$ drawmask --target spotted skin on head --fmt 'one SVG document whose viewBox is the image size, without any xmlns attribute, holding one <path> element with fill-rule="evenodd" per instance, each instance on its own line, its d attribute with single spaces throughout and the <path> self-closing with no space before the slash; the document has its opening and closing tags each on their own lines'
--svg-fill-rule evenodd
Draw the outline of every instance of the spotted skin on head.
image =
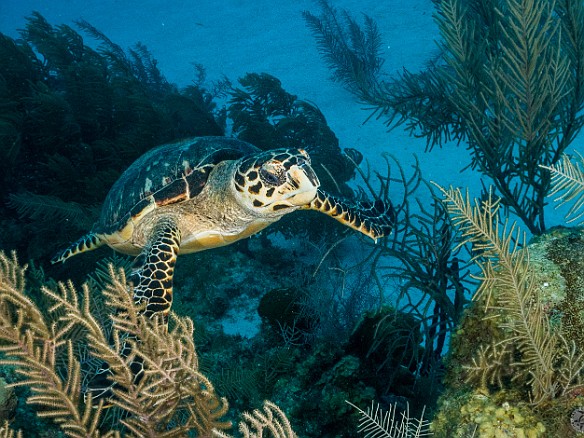
<svg viewBox="0 0 584 438">
<path fill-rule="evenodd" d="M 292 148 L 262 151 L 250 144 L 233 138 L 217 137 L 200 137 L 160 146 L 149 151 L 133 163 L 113 185 L 103 206 L 101 216 L 94 229 L 54 257 L 53 263 L 62 262 L 75 255 L 107 245 L 119 252 L 136 256 L 129 281 L 134 300 L 143 314 L 150 318 L 161 317 L 165 320 L 172 306 L 174 269 L 178 254 L 190 253 L 226 245 L 255 234 L 289 213 L 301 209 L 318 211 L 376 240 L 390 233 L 395 219 L 394 208 L 379 201 L 372 203 L 353 203 L 339 199 L 321 190 L 318 178 L 311 165 L 310 157 L 304 150 Z M 86 390 L 91 397 L 110 397 L 112 393 L 111 371 L 104 365 Z M 131 364 L 137 380 L 144 373 L 143 363 L 134 359 Z M 125 342 L 121 356 L 130 357 L 129 343 Z"/>
<path fill-rule="evenodd" d="M 278 149 L 276 150 L 268 151 L 243 159 L 237 168 L 234 177 L 234 187 L 244 201 L 259 209 L 263 209 L 265 213 L 270 212 L 279 216 L 287 213 L 286 209 L 295 209 L 311 201 L 316 194 L 316 190 L 320 183 L 310 164 L 310 158 L 304 150 L 298 149 Z"/>
</svg>

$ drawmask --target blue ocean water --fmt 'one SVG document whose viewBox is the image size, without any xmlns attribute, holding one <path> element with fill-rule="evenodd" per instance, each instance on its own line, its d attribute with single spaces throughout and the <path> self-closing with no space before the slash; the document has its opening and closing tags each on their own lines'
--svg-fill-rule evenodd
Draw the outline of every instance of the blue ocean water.
<svg viewBox="0 0 584 438">
<path fill-rule="evenodd" d="M 397 154 L 419 152 L 418 147 L 410 148 L 407 137 L 394 140 L 387 136 L 383 125 L 374 121 L 362 126 L 367 115 L 348 93 L 330 81 L 330 73 L 318 53 L 315 42 L 301 15 L 302 10 L 317 10 L 317 3 L 312 1 L 288 2 L 249 2 L 239 1 L 199 2 L 123 1 L 108 0 L 103 2 L 93 1 L 83 2 L 4 1 L 1 6 L 0 29 L 9 36 L 17 36 L 17 29 L 22 28 L 25 16 L 36 10 L 54 24 L 62 23 L 74 26 L 73 20 L 85 19 L 122 47 L 127 48 L 139 41 L 145 44 L 159 62 L 160 69 L 171 82 L 183 87 L 192 82 L 195 73 L 193 63 L 205 65 L 209 81 L 218 80 L 225 76 L 234 81 L 248 72 L 267 72 L 280 79 L 285 89 L 303 99 L 313 102 L 320 108 L 344 147 L 352 147 L 365 151 L 390 151 Z M 366 13 L 378 20 L 383 34 L 386 59 L 384 70 L 391 74 L 405 67 L 413 71 L 419 69 L 437 51 L 433 41 L 436 31 L 431 17 L 432 5 L 430 0 L 417 0 L 406 5 L 400 2 L 385 6 L 375 2 L 365 3 L 353 1 L 334 2 L 339 9 L 345 8 L 355 14 Z"/>
<path fill-rule="evenodd" d="M 377 162 L 380 154 L 386 152 L 396 155 L 407 169 L 413 161 L 413 153 L 418 155 L 425 178 L 446 186 L 468 187 L 473 195 L 478 196 L 481 187 L 480 176 L 471 171 L 459 172 L 469 161 L 467 152 L 454 145 L 424 154 L 425 141 L 406 135 L 400 127 L 389 132 L 381 120 L 366 120 L 370 113 L 338 84 L 330 80 L 331 74 L 317 50 L 316 44 L 301 15 L 303 10 L 318 11 L 316 2 L 306 0 L 292 3 L 275 3 L 268 0 L 253 3 L 240 1 L 204 2 L 119 1 L 115 0 L 81 2 L 67 1 L 8 0 L 0 3 L 0 31 L 14 38 L 25 23 L 25 17 L 33 11 L 38 11 L 53 24 L 66 24 L 75 28 L 74 20 L 85 19 L 123 48 L 127 48 L 138 42 L 144 43 L 158 62 L 158 66 L 169 81 L 181 87 L 191 84 L 196 74 L 194 64 L 204 65 L 209 83 L 226 77 L 234 81 L 248 72 L 267 72 L 280 79 L 285 89 L 303 99 L 316 104 L 339 139 L 341 147 L 357 148 L 373 163 Z M 356 16 L 363 13 L 372 17 L 378 23 L 383 41 L 384 71 L 389 79 L 404 68 L 414 73 L 438 55 L 436 40 L 438 33 L 433 17 L 432 0 L 418 0 L 405 4 L 397 1 L 387 4 L 346 0 L 335 2 L 333 6 L 341 10 L 345 9 Z M 564 213 L 556 214 L 549 208 L 549 224 L 562 224 Z M 579 138 L 573 143 L 576 149 L 581 148 L 583 139 Z"/>
<path fill-rule="evenodd" d="M 79 2 L 75 1 L 5 0 L 0 4 L 0 32 L 18 39 L 18 30 L 25 25 L 25 17 L 33 11 L 39 11 L 52 25 L 65 24 L 75 28 L 74 20 L 85 19 L 125 49 L 138 42 L 144 43 L 158 62 L 158 66 L 169 81 L 183 88 L 192 83 L 196 75 L 195 63 L 205 66 L 208 84 L 226 77 L 234 81 L 250 72 L 267 72 L 280 79 L 285 90 L 317 106 L 340 141 L 341 148 L 354 148 L 362 152 L 373 171 L 383 172 L 385 168 L 381 153 L 394 154 L 408 172 L 416 154 L 419 158 L 423 176 L 444 186 L 450 185 L 469 189 L 477 197 L 481 189 L 480 175 L 470 170 L 460 173 L 460 169 L 468 164 L 469 157 L 463 146 L 450 144 L 425 154 L 425 140 L 411 137 L 400 127 L 389 132 L 381 120 L 366 120 L 370 112 L 339 84 L 330 79 L 331 74 L 319 52 L 313 36 L 300 14 L 304 10 L 318 11 L 318 4 L 312 1 L 278 2 L 271 0 L 248 2 L 244 1 L 196 2 L 184 1 L 162 2 L 158 0 L 128 1 L 114 0 Z M 356 16 L 366 13 L 378 22 L 383 40 L 384 71 L 387 79 L 404 68 L 416 72 L 438 55 L 436 40 L 438 32 L 432 17 L 434 4 L 431 0 L 367 2 L 353 0 L 333 2 L 335 7 L 346 9 Z M 238 312 L 231 312 L 223 327 L 228 334 L 244 335 L 250 338 L 258 332 L 259 322 L 253 306 Z M 235 271 L 223 253 L 221 261 L 236 272 L 230 280 L 246 284 L 259 268 L 255 263 L 249 270 Z M 300 243 L 278 236 L 273 239 L 273 246 L 302 252 Z M 563 211 L 557 212 L 549 207 L 548 225 L 563 224 Z M 579 135 L 570 150 L 584 150 L 583 136 Z M 347 361 L 339 365 L 340 371 L 350 373 L 355 364 Z M 340 247 L 353 256 L 354 243 L 349 240 Z M 383 279 L 390 295 L 397 280 Z M 428 194 L 420 200 L 422 205 L 430 205 Z M 188 288 L 196 289 L 196 280 L 189 279 Z M 248 295 L 236 303 L 243 308 Z M 347 285 L 340 281 L 334 284 L 340 289 Z M 334 268 L 340 272 L 346 268 L 345 264 Z M 319 256 L 326 253 L 326 248 L 319 248 Z M 280 272 L 286 272 L 286 267 L 279 267 Z"/>
</svg>

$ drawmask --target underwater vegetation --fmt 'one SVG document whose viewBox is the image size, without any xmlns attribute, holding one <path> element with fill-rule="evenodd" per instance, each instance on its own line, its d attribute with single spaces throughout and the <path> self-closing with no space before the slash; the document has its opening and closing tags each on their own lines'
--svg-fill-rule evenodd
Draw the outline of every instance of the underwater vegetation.
<svg viewBox="0 0 584 438">
<path fill-rule="evenodd" d="M 371 105 L 371 117 L 383 118 L 389 127 L 404 125 L 411 134 L 426 138 L 428 150 L 452 140 L 466 145 L 472 156 L 468 166 L 486 176 L 485 190 L 479 201 L 472 202 L 457 189 L 444 191 L 453 246 L 444 248 L 452 252 L 469 250 L 472 265 L 482 271 L 472 304 L 461 294 L 447 363 L 443 393 L 431 427 L 435 436 L 574 436 L 584 430 L 581 424 L 583 352 L 581 338 L 581 230 L 547 230 L 544 211 L 549 196 L 571 206 L 567 220 L 574 221 L 582 217 L 582 174 L 579 166 L 562 157 L 583 126 L 584 3 L 576 1 L 499 0 L 486 2 L 451 0 L 434 2 L 441 39 L 437 57 L 420 73 L 405 72 L 390 81 L 383 81 L 380 31 L 373 18 L 365 17 L 362 25 L 346 11 L 338 11 L 327 1 L 320 2 L 321 15 L 305 12 L 304 17 L 335 79 L 356 96 L 357 100 Z M 529 245 L 519 227 L 504 217 L 507 212 L 514 214 L 532 234 L 542 236 Z M 403 270 L 406 279 L 416 272 L 412 265 Z"/>
<path fill-rule="evenodd" d="M 350 160 L 338 146 L 338 141 L 315 106 L 300 100 L 283 90 L 278 79 L 266 74 L 249 74 L 240 79 L 238 88 L 225 80 L 206 89 L 204 67 L 197 66 L 194 84 L 181 89 L 167 81 L 147 48 L 139 44 L 125 51 L 86 21 L 76 22 L 81 33 L 66 25 L 52 26 L 39 13 L 33 13 L 17 41 L 1 34 L 0 51 L 3 61 L 0 66 L 0 146 L 2 178 L 7 189 L 1 203 L 4 233 L 0 236 L 1 247 L 26 251 L 27 258 L 46 259 L 61 245 L 92 226 L 109 189 L 123 171 L 138 157 L 155 146 L 184 138 L 209 135 L 224 135 L 228 114 L 231 119 L 235 136 L 254 141 L 262 150 L 291 145 L 305 146 L 321 167 L 323 185 L 330 191 L 352 197 L 356 195 L 346 184 L 354 175 L 355 164 L 360 162 L 359 154 L 354 150 Z M 220 108 L 214 99 L 219 95 L 228 96 L 229 106 Z M 297 226 L 292 222 L 280 226 L 283 231 L 310 223 L 310 216 Z"/>
<path fill-rule="evenodd" d="M 491 197 L 474 203 L 457 189 L 443 190 L 449 211 L 464 240 L 472 244 L 475 251 L 474 261 L 481 270 L 480 285 L 454 334 L 447 364 L 446 389 L 431 427 L 437 436 L 549 436 L 576 436 L 583 431 L 577 419 L 583 402 L 584 352 L 581 337 L 584 289 L 579 279 L 582 268 L 582 229 L 557 228 L 540 235 L 528 244 L 522 231 L 508 220 L 500 219 L 501 203 Z M 568 214 L 580 213 L 582 205 L 578 200 L 584 196 L 584 176 L 578 164 L 570 163 L 567 158 L 547 170 L 551 172 L 555 190 L 575 204 Z"/>
<path fill-rule="evenodd" d="M 227 112 L 229 119 L 233 122 L 232 131 L 237 138 L 251 143 L 264 150 L 280 147 L 290 147 L 303 148 L 309 152 L 314 162 L 319 164 L 324 171 L 319 171 L 319 177 L 324 190 L 334 190 L 346 196 L 353 196 L 353 190 L 345 184 L 354 177 L 355 167 L 361 163 L 362 157 L 358 151 L 351 149 L 351 155 L 343 154 L 339 147 L 339 142 L 332 130 L 328 126 L 324 116 L 317 107 L 286 92 L 278 79 L 268 74 L 248 73 L 239 80 L 241 88 L 232 88 Z"/>
<path fill-rule="evenodd" d="M 435 2 L 435 19 L 440 32 L 439 53 L 427 68 L 417 73 L 406 71 L 387 82 L 382 79 L 381 37 L 376 21 L 366 16 L 362 26 L 348 12 L 336 10 L 329 2 L 320 1 L 321 15 L 304 12 L 307 25 L 313 31 L 320 51 L 332 70 L 334 79 L 340 82 L 362 102 L 369 104 L 372 109 L 371 117 L 383 118 L 389 127 L 403 125 L 413 135 L 426 138 L 428 150 L 452 140 L 464 144 L 470 152 L 471 160 L 466 167 L 478 170 L 494 188 L 494 195 L 519 218 L 532 234 L 541 234 L 546 228 L 544 209 L 546 196 L 550 189 L 550 175 L 541 165 L 550 166 L 556 164 L 584 125 L 584 4 L 578 0 L 561 0 L 554 2 L 543 0 L 444 0 Z"/>
<path fill-rule="evenodd" d="M 98 293 L 116 282 L 119 294 L 126 279 L 114 279 L 108 264 L 87 261 L 58 270 L 44 270 L 43 262 L 60 242 L 72 240 L 73 234 L 90 227 L 111 183 L 140 154 L 158 144 L 193 135 L 221 135 L 228 117 L 235 135 L 251 140 L 266 149 L 288 145 L 305 146 L 321 168 L 324 186 L 357 200 L 365 194 L 346 184 L 358 172 L 365 176 L 369 192 L 389 200 L 387 177 L 376 193 L 369 182 L 380 176 L 357 169 L 363 158 L 357 150 L 342 151 L 319 109 L 285 92 L 276 78 L 265 74 L 247 74 L 235 88 L 224 82 L 222 91 L 230 96 L 227 108 L 218 110 L 210 93 L 199 85 L 180 90 L 166 81 L 145 47 L 137 46 L 126 52 L 87 22 L 76 23 L 82 31 L 98 41 L 97 50 L 85 44 L 82 36 L 68 26 L 52 26 L 38 14 L 32 14 L 20 40 L 2 39 L 3 48 L 14 62 L 1 73 L 2 80 L 18 82 L 26 69 L 30 81 L 6 90 L 7 107 L 5 133 L 16 133 L 4 138 L 13 154 L 11 162 L 2 162 L 15 173 L 8 186 L 9 209 L 3 204 L 2 247 L 15 247 L 31 261 L 27 288 L 11 286 L 12 273 L 4 277 L 7 330 L 18 316 L 23 295 L 31 318 L 43 316 L 41 331 L 29 331 L 28 319 L 4 340 L 14 345 L 27 336 L 31 351 L 56 346 L 44 357 L 7 349 L 2 357 L 13 366 L 0 371 L 12 383 L 21 382 L 16 391 L 19 401 L 13 426 L 32 434 L 56 426 L 72 436 L 122 433 L 149 436 L 190 434 L 208 435 L 212 427 L 223 428 L 233 416 L 224 399 L 216 396 L 212 381 L 233 399 L 232 407 L 259 406 L 291 374 L 293 365 L 304 369 L 293 395 L 305 393 L 321 370 L 326 374 L 316 388 L 324 389 L 323 395 L 302 402 L 305 419 L 323 402 L 330 418 L 309 418 L 312 436 L 351 436 L 354 432 L 351 422 L 339 422 L 350 408 L 343 396 L 369 404 L 375 391 L 388 392 L 397 385 L 385 382 L 360 396 L 360 376 L 375 386 L 373 357 L 396 355 L 396 359 L 387 358 L 384 371 L 387 375 L 402 353 L 414 357 L 417 349 L 405 336 L 390 349 L 374 348 L 369 360 L 363 351 L 345 358 L 343 349 L 333 344 L 318 349 L 320 339 L 339 339 L 339 324 L 345 343 L 363 311 L 376 305 L 368 299 L 370 277 L 366 274 L 348 284 L 354 274 L 330 275 L 347 249 L 338 242 L 347 239 L 337 228 L 284 222 L 277 230 L 288 236 L 300 228 L 310 231 L 308 244 L 322 247 L 327 259 L 317 264 L 325 276 L 335 277 L 330 284 L 323 284 L 306 274 L 317 266 L 296 263 L 292 253 L 274 248 L 264 234 L 258 241 L 239 246 L 242 265 L 256 257 L 275 269 L 280 287 L 293 285 L 312 286 L 312 295 L 302 294 L 302 311 L 311 317 L 310 341 L 296 346 L 295 321 L 276 333 L 277 343 L 258 337 L 250 346 L 212 325 L 246 289 L 236 281 L 219 291 L 227 283 L 226 266 L 233 265 L 233 252 L 203 260 L 212 269 L 183 271 L 184 278 L 202 277 L 201 283 L 186 291 L 181 314 L 196 315 L 203 350 L 210 348 L 208 339 L 225 346 L 224 356 L 209 366 L 215 356 L 209 353 L 205 372 L 199 369 L 199 356 L 195 354 L 191 320 L 171 317 L 169 332 L 165 332 L 161 324 L 150 327 L 141 319 L 106 292 L 104 301 Z M 158 352 L 173 346 L 179 349 L 149 359 L 149 351 L 136 349 L 135 356 L 169 379 L 165 387 L 157 378 L 128 381 L 132 358 L 120 354 L 121 340 L 127 337 L 149 337 Z M 112 366 L 120 401 L 112 409 L 91 408 L 83 398 L 88 381 L 103 360 Z M 274 427 L 279 436 L 293 436 L 286 418 L 276 405 L 266 404 L 264 409 L 245 416 L 250 426 L 239 426 L 245 436 Z M 404 331 L 401 317 L 411 326 L 417 325 L 398 311 L 388 312 L 386 337 L 392 329 Z M 309 303 L 321 290 L 336 303 L 320 306 L 321 316 L 309 311 Z M 199 409 L 190 405 L 201 391 L 213 401 Z M 57 284 L 49 275 L 59 278 L 74 277 L 75 283 Z M 15 259 L 9 259 L 7 273 L 21 269 Z M 348 294 L 333 289 L 342 276 Z M 87 286 L 75 289 L 72 284 L 80 284 L 95 269 Z M 110 261 L 123 268 L 129 264 L 118 256 Z M 33 418 L 36 412 L 53 421 L 43 423 Z M 330 358 L 321 364 L 314 361 L 322 354 Z M 260 266 L 247 284 L 255 284 Z M 83 298 L 76 302 L 76 290 L 83 290 Z M 131 312 L 134 326 L 124 325 Z M 294 269 L 296 277 L 281 275 Z M 138 425 L 141 417 L 152 420 Z M 23 405 L 26 398 L 35 409 Z M 266 292 L 256 285 L 254 293 Z M 185 376 L 184 365 L 193 372 Z M 99 338 L 99 349 L 91 336 Z M 43 89 L 42 97 L 32 92 Z"/>
<path fill-rule="evenodd" d="M 449 1 L 435 2 L 443 43 L 439 57 L 421 73 L 408 73 L 389 83 L 380 81 L 379 32 L 373 19 L 365 18 L 365 26 L 322 1 L 323 16 L 305 15 L 338 79 L 391 125 L 402 124 L 428 139 L 429 149 L 452 139 L 467 144 L 473 154 L 471 164 L 491 180 L 495 190 L 474 204 L 457 189 L 443 192 L 425 181 L 417 165 L 405 170 L 388 154 L 385 169 L 370 169 L 357 150 L 342 150 L 319 109 L 286 92 L 272 75 L 249 73 L 235 85 L 225 82 L 217 89 L 205 90 L 202 66 L 197 84 L 182 90 L 167 82 L 144 46 L 123 50 L 87 22 L 77 23 L 82 32 L 98 40 L 98 49 L 87 47 L 81 35 L 68 26 L 53 26 L 34 13 L 20 39 L 1 38 L 0 51 L 10 63 L 0 63 L 0 135 L 10 209 L 2 204 L 2 247 L 17 247 L 22 259 L 34 258 L 27 271 L 13 256 L 0 256 L 0 325 L 1 377 L 15 387 L 19 405 L 9 427 L 32 433 L 59 429 L 72 436 L 229 436 L 227 426 L 252 405 L 264 407 L 244 415 L 238 427 L 242 436 L 312 437 L 459 436 L 575 436 L 582 411 L 582 334 L 581 229 L 544 231 L 543 198 L 553 193 L 572 205 L 570 219 L 580 218 L 584 184 L 579 165 L 560 158 L 582 126 L 582 3 L 563 0 L 554 3 L 554 10 L 538 1 Z M 64 271 L 43 271 L 42 262 L 55 248 L 89 228 L 111 184 L 136 156 L 159 144 L 194 135 L 223 135 L 229 123 L 234 135 L 263 149 L 302 144 L 322 167 L 323 186 L 357 200 L 366 193 L 386 201 L 395 191 L 396 232 L 377 245 L 350 237 L 338 228 L 283 222 L 278 230 L 287 237 L 309 228 L 305 244 L 283 249 L 263 234 L 232 249 L 218 249 L 177 266 L 177 299 L 168 326 L 142 318 L 126 288 L 127 260 L 116 257 L 96 263 L 98 255 Z M 82 397 L 88 380 L 103 360 L 114 370 L 116 398 L 110 408 Z M 261 315 L 256 336 L 226 334 L 224 327 L 234 308 Z M 520 231 L 501 215 L 509 207 L 539 239 L 527 245 Z M 137 356 L 149 365 L 147 375 L 136 383 L 129 364 Z M 124 333 L 136 334 L 133 357 L 121 354 Z M 356 174 L 366 190 L 352 190 L 348 184 Z M 225 109 L 214 103 L 218 92 L 228 97 Z M 75 276 L 75 282 L 57 283 L 49 277 Z M 6 425 L 0 435 L 15 436 Z M 483 273 L 472 280 L 470 270 Z"/>
<path fill-rule="evenodd" d="M 12 367 L 20 377 L 17 385 L 27 385 L 30 389 L 28 403 L 39 407 L 38 416 L 52 419 L 68 437 L 117 437 L 121 436 L 152 437 L 187 436 L 189 431 L 196 431 L 199 436 L 230 436 L 220 431 L 230 427 L 230 422 L 222 419 L 228 408 L 227 400 L 217 396 L 212 384 L 199 369 L 198 358 L 193 341 L 193 324 L 190 319 L 169 314 L 169 322 L 147 318 L 139 312 L 128 290 L 124 270 L 117 271 L 110 265 L 106 286 L 102 293 L 111 314 L 111 343 L 106 330 L 92 312 L 91 297 L 94 293 L 86 283 L 80 295 L 71 283 L 59 283 L 55 289 L 43 287 L 41 292 L 52 305 L 47 313 L 27 297 L 26 266 L 21 267 L 14 254 L 10 257 L 2 252 L 0 260 L 0 348 L 2 365 Z M 83 387 L 86 377 L 78 356 L 83 343 L 87 346 L 88 354 L 108 364 L 115 382 L 114 397 L 109 400 L 119 421 L 111 422 L 109 430 L 102 430 L 107 410 L 103 399 L 96 402 L 90 397 L 83 397 Z M 245 414 L 238 428 L 243 436 L 262 436 L 263 431 L 272 431 L 275 437 L 296 437 L 284 413 L 273 403 L 265 402 L 263 410 Z M 136 381 L 130 364 L 137 357 L 147 365 L 140 381 Z M 141 340 L 132 344 L 132 353 L 127 357 L 122 351 L 126 334 Z M 10 437 L 6 423 L 0 429 Z M 24 433 L 37 433 L 32 430 Z"/>
<path fill-rule="evenodd" d="M 35 258 L 54 250 L 53 244 L 40 236 L 52 235 L 55 241 L 71 239 L 59 229 L 74 232 L 93 222 L 99 206 L 113 183 L 128 164 L 152 147 L 179 137 L 199 135 L 220 135 L 224 132 L 220 120 L 204 89 L 193 86 L 181 92 L 165 80 L 147 49 L 139 44 L 127 53 L 86 22 L 78 22 L 79 26 L 99 42 L 96 50 L 85 44 L 82 37 L 69 26 L 51 26 L 39 13 L 32 13 L 18 41 L 2 35 L 0 39 L 0 50 L 3 61 L 0 66 L 0 99 L 2 106 L 0 129 L 2 178 L 7 190 L 2 199 L 2 215 L 5 227 L 14 229 L 15 211 L 6 207 L 8 201 L 20 214 L 19 232 L 2 234 L 2 246 L 26 250 Z M 63 228 L 64 221 L 71 225 Z"/>
<path fill-rule="evenodd" d="M 358 430 L 363 436 L 372 438 L 377 437 L 404 438 L 412 437 L 417 438 L 429 435 L 428 427 L 429 423 L 423 419 L 423 412 L 420 419 L 409 417 L 409 411 L 403 412 L 401 420 L 396 418 L 396 405 L 392 406 L 385 412 L 372 402 L 371 406 L 365 411 L 349 402 L 360 413 L 361 417 Z"/>
<path fill-rule="evenodd" d="M 263 150 L 285 147 L 304 148 L 310 155 L 323 189 L 332 193 L 356 200 L 368 198 L 365 194 L 350 187 L 348 183 L 355 179 L 357 165 L 362 163 L 363 157 L 359 151 L 348 147 L 341 151 L 338 139 L 329 127 L 323 114 L 315 105 L 299 99 L 284 90 L 279 80 L 273 76 L 265 73 L 249 73 L 238 80 L 240 87 L 234 86 L 228 90 L 227 116 L 230 122 L 232 134 L 242 140 L 247 141 Z M 277 227 L 267 233 L 279 231 L 289 238 L 304 233 L 313 243 L 324 239 L 334 239 L 343 232 L 342 227 L 336 224 L 330 224 L 323 227 L 321 221 L 313 214 L 285 217 L 275 225 Z"/>
</svg>

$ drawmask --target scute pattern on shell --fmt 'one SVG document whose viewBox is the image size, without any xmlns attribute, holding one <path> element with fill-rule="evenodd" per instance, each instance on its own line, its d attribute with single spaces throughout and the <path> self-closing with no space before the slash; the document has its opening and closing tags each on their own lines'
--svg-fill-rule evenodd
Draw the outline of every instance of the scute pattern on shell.
<svg viewBox="0 0 584 438">
<path fill-rule="evenodd" d="M 111 233 L 123 227 L 131 217 L 135 216 L 154 200 L 158 206 L 180 202 L 195 197 L 205 185 L 210 171 L 219 163 L 226 160 L 234 160 L 259 150 L 253 145 L 233 138 L 223 137 L 206 137 L 186 140 L 160 146 L 153 149 L 134 162 L 121 176 L 108 193 L 96 231 Z"/>
</svg>

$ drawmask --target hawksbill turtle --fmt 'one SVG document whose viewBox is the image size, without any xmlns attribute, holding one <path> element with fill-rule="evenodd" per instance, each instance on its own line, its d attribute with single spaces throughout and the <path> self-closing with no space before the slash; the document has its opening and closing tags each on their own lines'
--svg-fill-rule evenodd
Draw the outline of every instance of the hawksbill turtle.
<svg viewBox="0 0 584 438">
<path fill-rule="evenodd" d="M 234 138 L 222 137 L 198 137 L 156 147 L 135 161 L 114 184 L 106 197 L 99 220 L 92 230 L 51 259 L 53 263 L 63 262 L 74 255 L 106 245 L 121 253 L 136 256 L 131 279 L 135 301 L 143 306 L 146 315 L 167 314 L 171 307 L 174 266 L 178 255 L 224 246 L 257 233 L 287 214 L 300 209 L 319 211 L 376 240 L 391 232 L 395 216 L 392 206 L 382 202 L 351 204 L 324 192 L 319 186 L 319 180 L 311 166 L 309 155 L 302 149 L 279 149 L 263 151 L 248 143 Z"/>
</svg>

